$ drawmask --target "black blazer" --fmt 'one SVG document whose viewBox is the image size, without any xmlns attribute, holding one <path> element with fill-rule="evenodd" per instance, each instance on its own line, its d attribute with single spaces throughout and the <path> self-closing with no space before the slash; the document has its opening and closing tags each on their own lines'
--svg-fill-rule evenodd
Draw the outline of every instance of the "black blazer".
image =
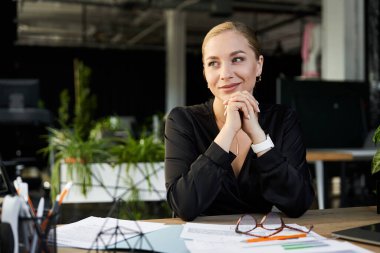
<svg viewBox="0 0 380 253">
<path fill-rule="evenodd" d="M 203 104 L 185 107 L 178 107 L 173 109 L 168 116 L 165 127 L 165 143 L 166 147 L 165 168 L 165 173 L 168 203 L 174 213 L 184 220 L 192 220 L 201 215 L 211 215 L 245 213 L 265 213 L 271 211 L 273 205 L 290 217 L 300 217 L 310 206 L 314 197 L 314 192 L 306 159 L 306 150 L 302 140 L 300 124 L 295 112 L 289 108 L 281 105 L 260 105 L 259 123 L 265 132 L 270 135 L 275 147 L 258 158 L 250 148 L 238 178 L 234 175 L 231 164 L 235 157 L 233 153 L 224 151 L 220 146 L 213 142 L 219 131 L 212 109 L 213 99 Z"/>
</svg>

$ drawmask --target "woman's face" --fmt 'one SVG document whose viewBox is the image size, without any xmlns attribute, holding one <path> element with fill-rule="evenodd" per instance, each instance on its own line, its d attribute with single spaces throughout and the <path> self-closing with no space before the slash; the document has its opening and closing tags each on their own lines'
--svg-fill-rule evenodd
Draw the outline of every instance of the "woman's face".
<svg viewBox="0 0 380 253">
<path fill-rule="evenodd" d="M 234 31 L 225 31 L 209 39 L 209 41 L 205 44 L 203 52 L 203 61 L 205 77 L 209 88 L 215 97 L 223 101 L 227 99 L 233 93 L 246 90 L 252 93 L 254 88 L 257 76 L 261 75 L 263 60 L 263 56 L 260 56 L 258 61 L 255 54 L 249 45 L 248 41 L 241 33 Z"/>
</svg>

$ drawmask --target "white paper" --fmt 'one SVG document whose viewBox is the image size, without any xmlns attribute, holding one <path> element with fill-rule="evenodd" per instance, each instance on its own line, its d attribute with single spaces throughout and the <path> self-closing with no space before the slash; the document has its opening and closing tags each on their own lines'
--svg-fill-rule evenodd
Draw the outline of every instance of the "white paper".
<svg viewBox="0 0 380 253">
<path fill-rule="evenodd" d="M 242 235 L 235 232 L 235 225 L 218 225 L 198 223 L 186 223 L 180 237 L 186 239 L 185 244 L 188 250 L 192 253 L 217 253 L 237 252 L 241 253 L 250 252 L 281 253 L 281 252 L 304 253 L 321 253 L 325 252 L 336 253 L 368 253 L 369 251 L 361 248 L 350 243 L 333 240 L 329 240 L 312 231 L 305 237 L 294 239 L 257 242 L 249 243 L 245 242 L 246 239 L 252 238 L 252 236 Z M 285 229 L 276 235 L 285 235 L 298 234 L 298 231 Z M 264 235 L 268 231 L 261 228 L 256 228 L 254 233 Z M 307 228 L 294 224 L 286 224 L 289 226 L 305 230 Z M 274 228 L 279 225 L 273 225 Z"/>
<path fill-rule="evenodd" d="M 344 242 L 328 239 L 323 239 L 321 240 L 299 242 L 301 241 L 291 242 L 287 241 L 280 244 L 274 245 L 268 245 L 259 248 L 265 249 L 265 253 L 279 253 L 284 252 L 301 253 L 321 253 L 325 252 L 336 253 L 370 253 L 371 251 L 366 250 L 348 242 Z M 245 249 L 249 249 L 251 253 L 254 247 L 254 245 L 250 245 Z"/>
<path fill-rule="evenodd" d="M 163 223 L 146 222 L 127 220 L 123 220 L 111 218 L 101 218 L 92 216 L 76 222 L 60 226 L 56 228 L 57 240 L 57 245 L 60 247 L 71 247 L 89 249 L 94 249 L 96 248 L 101 249 L 107 246 L 111 246 L 118 242 L 128 238 L 134 237 L 140 233 L 147 233 L 166 227 Z M 118 236 L 115 236 L 116 232 Z"/>
<path fill-rule="evenodd" d="M 235 242 L 211 242 L 196 240 L 189 240 L 185 241 L 186 246 L 191 253 L 216 253 L 214 252 L 223 253 L 236 252 L 243 253 L 254 252 L 277 253 L 283 253 L 287 252 L 298 253 L 322 253 L 326 252 L 333 253 L 369 253 L 369 251 L 347 242 L 336 241 L 334 240 L 322 239 L 320 240 L 314 240 L 291 242 L 286 241 L 279 244 L 271 245 L 253 244 L 247 244 Z"/>
<path fill-rule="evenodd" d="M 246 239 L 252 238 L 252 236 L 241 234 L 235 232 L 235 225 L 218 225 L 199 223 L 186 223 L 183 230 L 181 234 L 181 238 L 185 239 L 200 240 L 204 240 L 210 242 L 238 242 L 242 241 Z M 294 234 L 298 234 L 301 232 L 297 231 L 288 229 L 284 229 L 284 230 L 275 235 L 277 236 L 290 235 Z M 254 232 L 259 235 L 266 235 L 273 232 L 265 229 L 260 228 L 256 228 Z M 311 231 L 306 238 L 317 239 L 322 239 L 323 237 Z M 296 224 L 286 224 L 289 226 L 306 230 L 308 229 L 306 227 L 302 227 Z M 279 226 L 277 225 L 268 225 L 269 228 L 273 227 L 274 228 Z M 305 239 L 304 237 L 299 239 Z"/>
</svg>

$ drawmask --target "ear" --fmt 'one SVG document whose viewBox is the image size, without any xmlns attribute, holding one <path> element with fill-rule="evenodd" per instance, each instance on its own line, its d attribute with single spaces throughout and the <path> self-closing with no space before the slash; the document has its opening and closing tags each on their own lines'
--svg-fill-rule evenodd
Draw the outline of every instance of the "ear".
<svg viewBox="0 0 380 253">
<path fill-rule="evenodd" d="M 260 55 L 258 60 L 257 62 L 256 75 L 257 77 L 261 75 L 262 74 L 264 59 L 265 58 L 261 55 Z"/>
</svg>

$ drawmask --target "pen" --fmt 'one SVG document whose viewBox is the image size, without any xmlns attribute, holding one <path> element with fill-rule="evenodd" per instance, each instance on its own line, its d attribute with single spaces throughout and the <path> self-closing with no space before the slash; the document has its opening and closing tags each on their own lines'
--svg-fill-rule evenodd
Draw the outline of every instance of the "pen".
<svg viewBox="0 0 380 253">
<path fill-rule="evenodd" d="M 41 227 L 44 232 L 50 219 L 52 215 L 56 212 L 58 208 L 58 204 L 60 197 L 60 195 L 57 195 L 56 198 L 55 202 L 54 202 L 52 207 L 49 211 L 46 217 L 42 223 Z"/>
<path fill-rule="evenodd" d="M 30 209 L 30 213 L 35 217 L 36 215 L 34 207 L 32 202 L 28 194 L 28 185 L 22 181 L 23 180 L 19 177 L 17 177 L 17 178 L 13 183 L 16 190 L 16 193 L 25 200 L 28 204 Z"/>
<path fill-rule="evenodd" d="M 37 215 L 36 213 L 37 219 L 36 230 L 40 229 L 38 227 L 41 222 L 41 220 L 43 215 L 44 203 L 44 198 L 42 197 L 39 202 L 37 210 Z M 32 253 L 36 252 L 37 245 L 38 239 L 38 232 L 36 231 L 33 237 L 32 244 L 30 249 L 30 253 Z"/>
<path fill-rule="evenodd" d="M 64 198 L 65 198 L 69 191 L 72 185 L 72 182 L 71 181 L 67 183 L 64 188 L 60 194 L 60 197 L 58 201 L 58 204 L 61 205 Z"/>
<path fill-rule="evenodd" d="M 242 241 L 245 242 L 249 243 L 256 242 L 260 242 L 267 241 L 278 240 L 295 239 L 305 237 L 308 235 L 305 233 L 301 233 L 299 234 L 286 235 L 280 236 L 276 236 L 261 238 L 252 238 Z"/>
<path fill-rule="evenodd" d="M 44 205 L 44 199 L 45 198 L 41 197 L 38 205 L 37 212 L 37 217 L 40 222 L 40 218 L 41 219 L 43 215 Z"/>
<path fill-rule="evenodd" d="M 56 196 L 56 200 L 53 205 L 53 206 L 49 211 L 46 218 L 42 224 L 41 226 L 44 231 L 49 221 L 52 216 L 58 213 L 59 208 L 63 201 L 63 200 L 68 193 L 72 185 L 72 183 L 71 181 L 67 183 L 61 193 Z"/>
</svg>

